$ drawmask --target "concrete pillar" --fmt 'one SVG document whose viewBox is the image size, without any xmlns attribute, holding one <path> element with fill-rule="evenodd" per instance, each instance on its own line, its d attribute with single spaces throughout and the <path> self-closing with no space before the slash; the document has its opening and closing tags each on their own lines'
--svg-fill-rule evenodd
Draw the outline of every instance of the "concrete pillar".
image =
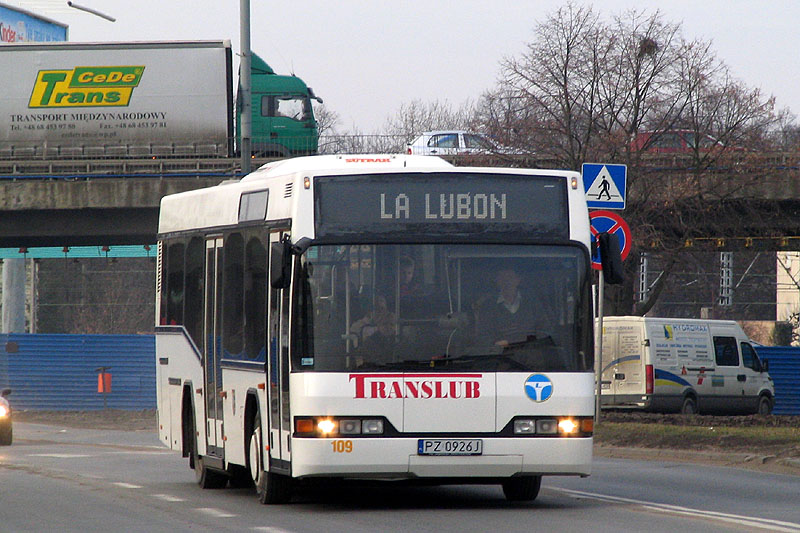
<svg viewBox="0 0 800 533">
<path fill-rule="evenodd" d="M 4 259 L 2 279 L 3 286 L 2 299 L 2 333 L 26 333 L 25 312 L 25 304 L 26 282 L 25 259 Z"/>
</svg>

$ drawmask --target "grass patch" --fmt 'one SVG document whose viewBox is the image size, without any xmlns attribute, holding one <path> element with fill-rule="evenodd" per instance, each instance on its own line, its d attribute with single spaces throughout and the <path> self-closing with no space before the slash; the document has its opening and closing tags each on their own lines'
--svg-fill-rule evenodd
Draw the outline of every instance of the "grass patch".
<svg viewBox="0 0 800 533">
<path fill-rule="evenodd" d="M 800 427 L 736 427 L 707 425 L 685 426 L 661 424 L 628 422 L 627 423 L 600 421 L 595 431 L 595 441 L 601 444 L 626 447 L 670 448 L 675 449 L 717 449 L 743 451 L 761 450 L 768 448 L 800 446 Z"/>
</svg>

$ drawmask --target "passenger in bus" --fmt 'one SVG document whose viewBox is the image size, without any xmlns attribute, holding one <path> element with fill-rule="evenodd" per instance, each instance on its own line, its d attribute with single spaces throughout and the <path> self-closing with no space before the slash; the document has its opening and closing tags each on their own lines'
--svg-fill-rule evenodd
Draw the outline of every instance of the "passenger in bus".
<svg viewBox="0 0 800 533">
<path fill-rule="evenodd" d="M 399 294 L 401 298 L 407 297 L 411 297 L 420 295 L 421 289 L 421 285 L 415 276 L 416 272 L 416 268 L 414 260 L 410 256 L 404 255 L 399 258 Z"/>
<path fill-rule="evenodd" d="M 528 337 L 536 334 L 534 326 L 536 314 L 532 301 L 520 289 L 521 278 L 514 268 L 508 267 L 503 267 L 495 273 L 496 294 L 480 301 L 476 310 L 479 335 L 490 338 L 494 345 L 505 347 L 512 344 L 526 341 Z"/>
<path fill-rule="evenodd" d="M 390 347 L 394 342 L 397 322 L 395 314 L 390 311 L 387 305 L 386 298 L 380 295 L 376 295 L 374 302 L 374 309 L 363 317 L 352 324 L 350 329 L 351 333 L 355 334 L 363 351 L 369 351 L 378 350 Z"/>
</svg>

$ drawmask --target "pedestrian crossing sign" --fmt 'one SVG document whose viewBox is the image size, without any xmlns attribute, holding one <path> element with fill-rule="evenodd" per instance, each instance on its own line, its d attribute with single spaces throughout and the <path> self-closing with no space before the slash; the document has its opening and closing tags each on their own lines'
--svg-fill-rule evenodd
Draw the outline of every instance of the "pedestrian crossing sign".
<svg viewBox="0 0 800 533">
<path fill-rule="evenodd" d="M 626 187 L 627 169 L 626 165 L 614 164 L 605 164 L 585 163 L 581 166 L 586 199 L 588 208 L 598 208 L 614 210 L 621 210 L 625 208 L 626 196 Z"/>
</svg>

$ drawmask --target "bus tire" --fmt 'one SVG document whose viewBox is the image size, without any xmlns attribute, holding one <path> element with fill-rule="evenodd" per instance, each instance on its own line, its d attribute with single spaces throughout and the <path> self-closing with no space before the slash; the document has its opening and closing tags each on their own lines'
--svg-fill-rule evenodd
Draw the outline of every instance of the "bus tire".
<svg viewBox="0 0 800 533">
<path fill-rule="evenodd" d="M 228 477 L 223 473 L 207 468 L 204 463 L 203 458 L 198 452 L 196 424 L 193 423 L 194 435 L 192 450 L 194 467 L 196 480 L 199 486 L 204 489 L 217 489 L 224 488 L 228 481 Z"/>
<path fill-rule="evenodd" d="M 503 492 L 507 500 L 516 502 L 527 501 L 531 501 L 535 500 L 539 493 L 541 485 L 541 476 L 522 476 L 511 478 L 503 481 L 502 486 Z"/>
<path fill-rule="evenodd" d="M 263 504 L 279 504 L 288 503 L 291 498 L 292 486 L 289 477 L 265 471 L 263 467 L 263 458 L 262 454 L 264 449 L 262 437 L 260 414 L 256 413 L 248 449 L 248 455 L 252 480 L 256 490 L 259 501 Z"/>
<path fill-rule="evenodd" d="M 680 413 L 684 415 L 692 415 L 697 414 L 697 403 L 694 397 L 688 395 L 684 397 L 684 399 L 681 408 Z"/>
<path fill-rule="evenodd" d="M 762 415 L 769 415 L 772 413 L 773 405 L 771 400 L 768 396 L 764 394 L 759 397 L 757 409 L 757 414 Z"/>
</svg>

